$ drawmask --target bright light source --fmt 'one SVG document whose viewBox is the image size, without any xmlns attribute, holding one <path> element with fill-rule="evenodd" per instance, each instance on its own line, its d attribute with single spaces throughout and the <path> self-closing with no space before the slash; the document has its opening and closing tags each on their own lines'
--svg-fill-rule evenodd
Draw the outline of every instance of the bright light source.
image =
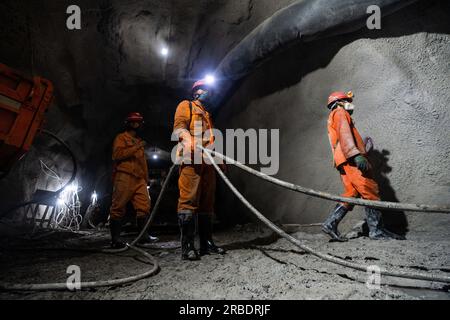
<svg viewBox="0 0 450 320">
<path fill-rule="evenodd" d="M 169 49 L 167 47 L 163 47 L 161 50 L 161 55 L 165 57 L 167 57 L 169 53 Z"/>
<path fill-rule="evenodd" d="M 96 205 L 97 203 L 98 196 L 95 190 L 92 194 L 91 199 L 91 203 L 92 205 Z"/>
<path fill-rule="evenodd" d="M 214 75 L 213 75 L 210 74 L 206 75 L 204 79 L 207 84 L 211 85 L 215 83 L 215 79 Z"/>
<path fill-rule="evenodd" d="M 78 185 L 75 183 L 72 184 L 68 186 L 64 189 L 64 193 L 77 192 L 78 190 Z"/>
<path fill-rule="evenodd" d="M 57 198 L 57 205 L 59 206 L 63 206 L 65 203 L 63 199 L 59 198 L 58 200 Z"/>
<path fill-rule="evenodd" d="M 159 159 L 158 158 L 158 155 L 154 154 L 152 158 L 155 160 Z"/>
</svg>

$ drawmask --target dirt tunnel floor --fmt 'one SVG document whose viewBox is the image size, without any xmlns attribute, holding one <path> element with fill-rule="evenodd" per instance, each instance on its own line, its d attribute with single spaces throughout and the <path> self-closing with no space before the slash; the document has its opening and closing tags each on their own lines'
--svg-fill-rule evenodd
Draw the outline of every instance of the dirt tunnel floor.
<svg viewBox="0 0 450 320">
<path fill-rule="evenodd" d="M 0 299 L 450 299 L 449 287 L 442 284 L 388 278 L 382 279 L 394 285 L 383 286 L 378 290 L 370 290 L 365 286 L 366 274 L 325 262 L 303 252 L 283 239 L 278 239 L 268 230 L 252 224 L 216 234 L 217 241 L 228 249 L 226 256 L 205 256 L 198 262 L 181 262 L 176 235 L 162 237 L 161 244 L 169 250 L 151 250 L 159 260 L 161 269 L 157 275 L 122 287 L 93 289 L 74 293 L 68 292 L 0 292 Z M 82 281 L 102 280 L 128 276 L 143 272 L 152 266 L 142 263 L 142 258 L 131 252 L 113 256 L 103 254 L 57 250 L 41 250 L 36 248 L 58 248 L 62 246 L 94 248 L 106 245 L 108 241 L 108 234 L 104 232 L 92 234 L 75 234 L 62 233 L 46 235 L 41 234 L 39 239 L 29 240 L 14 238 L 2 238 L 0 281 L 21 283 L 66 282 L 68 265 L 77 265 L 81 267 Z M 427 219 L 433 224 L 421 224 L 419 219 L 410 219 L 420 226 L 410 233 L 407 241 L 371 241 L 366 238 L 359 238 L 344 244 L 332 243 L 314 227 L 292 233 L 295 237 L 305 240 L 311 247 L 354 262 L 380 266 L 395 270 L 423 272 L 433 272 L 443 275 L 449 275 L 450 240 L 448 216 L 437 214 Z M 417 289 L 423 287 L 431 286 L 437 290 Z"/>
</svg>

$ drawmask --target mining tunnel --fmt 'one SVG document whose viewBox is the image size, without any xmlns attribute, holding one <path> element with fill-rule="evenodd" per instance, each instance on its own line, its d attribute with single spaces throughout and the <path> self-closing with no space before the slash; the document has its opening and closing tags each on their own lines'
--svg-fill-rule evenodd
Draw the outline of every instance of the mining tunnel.
<svg viewBox="0 0 450 320">
<path fill-rule="evenodd" d="M 0 180 L 0 299 L 429 299 L 449 299 L 450 265 L 450 58 L 450 2 L 443 0 L 396 1 L 392 0 L 301 0 L 132 0 L 22 1 L 4 0 L 0 2 L 0 63 L 29 80 L 38 75 L 53 85 L 53 98 L 42 118 L 42 123 L 26 153 L 11 164 Z M 374 148 L 367 153 L 382 202 L 398 204 L 398 208 L 379 207 L 385 228 L 404 239 L 372 240 L 368 235 L 365 206 L 357 205 L 342 221 L 338 229 L 352 239 L 346 242 L 333 242 L 320 228 L 338 201 L 282 188 L 228 162 L 225 177 L 282 235 L 261 221 L 214 169 L 217 182 L 213 220 L 215 242 L 227 251 L 224 255 L 204 255 L 197 261 L 182 261 L 178 215 L 180 167 L 173 167 L 173 151 L 179 140 L 172 138 L 178 104 L 192 98 L 192 85 L 200 79 L 214 80 L 214 95 L 208 109 L 219 132 L 245 132 L 242 163 L 275 179 L 336 196 L 343 192 L 339 171 L 335 169 L 327 129 L 327 98 L 334 91 L 354 92 L 354 123 L 364 139 L 370 137 Z M 152 208 L 160 199 L 148 231 L 160 239 L 148 246 L 113 254 L 104 253 L 110 242 L 110 212 L 114 186 L 112 153 L 115 137 L 124 130 L 124 121 L 131 112 L 141 113 L 145 122 L 139 136 L 146 141 L 149 192 Z M 153 270 L 143 277 L 124 283 L 111 283 L 79 290 L 39 289 L 38 284 L 66 283 L 68 266 L 80 266 L 83 282 L 106 281 L 131 277 Z M 426 275 L 422 278 L 385 275 L 379 288 L 367 288 L 365 267 L 374 265 L 391 272 Z M 130 243 L 136 238 L 135 207 L 128 202 L 120 236 Z M 372 4 L 380 10 L 380 28 L 369 28 Z M 216 151 L 234 159 L 240 148 Z M 6 129 L 1 126 L 0 149 L 6 147 Z M 36 195 L 56 192 L 52 203 Z M 320 256 L 293 245 L 298 240 Z M 1 125 L 7 122 L 7 114 L 0 109 Z M 258 150 L 256 161 L 250 162 L 252 149 Z M 11 100 L 0 99 L 0 107 Z M 261 146 L 264 139 L 270 140 L 265 148 Z M 35 287 L 19 288 L 33 283 Z"/>
</svg>

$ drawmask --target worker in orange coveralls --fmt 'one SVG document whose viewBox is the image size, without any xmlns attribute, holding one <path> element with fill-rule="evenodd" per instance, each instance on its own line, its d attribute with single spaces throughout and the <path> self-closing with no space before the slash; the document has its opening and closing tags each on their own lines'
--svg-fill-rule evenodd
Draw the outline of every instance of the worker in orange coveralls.
<svg viewBox="0 0 450 320">
<path fill-rule="evenodd" d="M 113 176 L 113 185 L 112 205 L 110 211 L 110 220 L 111 244 L 112 248 L 121 248 L 125 246 L 119 239 L 122 225 L 122 221 L 126 213 L 126 205 L 131 202 L 136 212 L 137 225 L 140 231 L 145 227 L 146 221 L 149 216 L 151 205 L 151 201 L 147 187 L 148 181 L 148 175 L 147 160 L 144 148 L 147 143 L 139 137 L 138 133 L 142 128 L 144 119 L 141 114 L 135 112 L 128 115 L 125 122 L 126 126 L 126 130 L 118 135 L 115 139 L 113 146 L 113 151 L 112 160 L 114 161 Z M 147 234 L 141 238 L 139 243 L 143 244 L 157 241 L 158 239 Z"/>
<path fill-rule="evenodd" d="M 206 147 L 214 143 L 213 126 L 211 116 L 207 109 L 213 95 L 212 86 L 205 79 L 195 83 L 192 89 L 193 101 L 183 100 L 177 107 L 174 123 L 174 131 L 180 142 L 180 146 L 178 156 L 182 159 L 180 164 L 178 214 L 181 235 L 182 255 L 182 260 L 196 260 L 200 258 L 195 246 L 195 237 L 197 225 L 200 241 L 200 256 L 210 254 L 224 254 L 225 250 L 217 246 L 212 239 L 213 228 L 212 219 L 214 211 L 216 184 L 216 174 L 213 165 L 205 163 L 201 152 L 194 145 L 202 145 Z"/>
<path fill-rule="evenodd" d="M 353 93 L 335 92 L 330 95 L 328 102 L 328 107 L 331 111 L 328 121 L 328 132 L 334 160 L 334 165 L 340 173 L 345 192 L 341 195 L 344 197 L 355 198 L 360 197 L 367 200 L 380 200 L 378 183 L 373 179 L 372 167 L 367 157 L 366 146 L 357 129 L 351 116 L 354 110 L 353 97 Z M 339 234 L 338 225 L 345 216 L 347 212 L 353 210 L 353 206 L 347 203 L 339 203 L 334 209 L 326 221 L 322 224 L 322 231 L 329 235 L 332 240 L 342 242 L 349 240 Z M 401 237 L 394 234 L 383 228 L 381 211 L 366 206 L 366 219 L 369 230 L 369 237 L 373 240 L 394 238 L 401 239 Z"/>
</svg>

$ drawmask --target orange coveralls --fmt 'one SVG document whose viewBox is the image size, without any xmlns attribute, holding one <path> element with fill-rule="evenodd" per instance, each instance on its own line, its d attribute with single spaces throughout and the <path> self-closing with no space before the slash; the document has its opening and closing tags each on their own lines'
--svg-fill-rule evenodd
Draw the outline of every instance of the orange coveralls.
<svg viewBox="0 0 450 320">
<path fill-rule="evenodd" d="M 364 142 L 354 124 L 354 122 L 350 115 L 345 109 L 338 107 L 330 113 L 328 121 L 328 133 L 333 154 L 334 162 L 335 167 L 340 171 L 342 181 L 345 191 L 341 196 L 355 198 L 360 196 L 364 199 L 371 200 L 380 200 L 379 193 L 379 186 L 373 178 L 373 173 L 371 169 L 367 172 L 361 172 L 356 166 L 352 159 L 356 155 L 361 155 L 366 156 L 366 150 Z M 354 207 L 346 203 L 342 203 L 351 211 Z"/>
<path fill-rule="evenodd" d="M 216 178 L 214 166 L 206 164 L 202 160 L 202 164 L 190 164 L 182 163 L 180 167 L 179 186 L 180 193 L 178 203 L 178 214 L 204 214 L 213 215 L 214 211 L 216 184 Z M 184 143 L 186 151 L 190 149 L 193 156 L 195 124 L 201 122 L 201 129 L 202 137 L 196 137 L 196 142 L 199 138 L 198 144 L 201 140 L 204 147 L 214 142 L 214 137 L 212 132 L 213 126 L 211 116 L 198 100 L 190 102 L 186 100 L 179 104 L 176 111 L 174 123 L 174 132 L 181 129 L 185 132 L 179 135 L 180 142 Z M 205 138 L 205 134 L 209 131 L 209 137 Z"/>
<path fill-rule="evenodd" d="M 147 159 L 143 147 L 138 146 L 142 139 L 133 136 L 127 132 L 118 135 L 114 141 L 112 158 L 114 162 L 113 186 L 112 205 L 110 211 L 110 215 L 111 219 L 118 220 L 123 218 L 126 212 L 126 204 L 131 201 L 138 218 L 144 218 L 149 214 L 151 206 L 151 202 L 147 187 L 148 177 Z"/>
</svg>

